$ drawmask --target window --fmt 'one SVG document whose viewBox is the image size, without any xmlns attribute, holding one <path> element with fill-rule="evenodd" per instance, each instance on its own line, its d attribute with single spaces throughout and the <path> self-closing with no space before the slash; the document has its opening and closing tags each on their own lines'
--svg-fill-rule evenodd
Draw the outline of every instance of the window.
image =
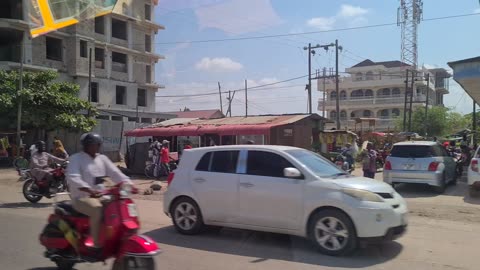
<svg viewBox="0 0 480 270">
<path fill-rule="evenodd" d="M 346 120 L 347 116 L 347 112 L 343 110 L 343 111 L 340 112 L 340 117 L 342 120 Z"/>
<path fill-rule="evenodd" d="M 436 145 L 432 147 L 433 152 L 434 156 L 439 157 L 444 156 L 448 156 L 448 154 L 445 149 L 444 147 L 443 149 L 443 147 L 439 145 Z"/>
<path fill-rule="evenodd" d="M 152 118 L 141 118 L 141 121 L 139 122 L 144 123 L 150 123 L 151 125 L 152 121 Z"/>
<path fill-rule="evenodd" d="M 150 65 L 146 65 L 146 81 L 147 83 L 151 83 L 152 81 L 152 72 L 151 67 Z"/>
<path fill-rule="evenodd" d="M 343 89 L 340 93 L 340 100 L 346 100 L 347 96 L 345 89 L 344 91 Z"/>
<path fill-rule="evenodd" d="M 401 93 L 399 88 L 393 88 L 392 91 L 392 95 L 395 96 L 400 96 Z"/>
<path fill-rule="evenodd" d="M 273 177 L 284 177 L 284 169 L 294 167 L 290 162 L 281 156 L 277 154 L 269 152 L 261 151 L 248 151 L 247 168 L 247 174 L 251 175 L 255 175 Z"/>
<path fill-rule="evenodd" d="M 333 177 L 344 172 L 335 166 L 328 160 L 321 156 L 310 151 L 304 150 L 286 150 L 287 153 L 292 156 L 299 162 L 311 170 L 312 172 L 321 177 Z"/>
<path fill-rule="evenodd" d="M 125 54 L 120 53 L 116 52 L 112 52 L 112 69 L 113 71 L 122 72 L 126 73 L 128 71 L 127 68 L 127 55 Z"/>
<path fill-rule="evenodd" d="M 331 119 L 335 119 L 337 114 L 336 115 L 336 111 L 331 111 L 330 113 L 330 117 Z"/>
<path fill-rule="evenodd" d="M 50 37 L 46 37 L 46 58 L 51 60 L 62 61 L 63 57 L 62 58 L 63 53 L 62 40 L 60 39 Z"/>
<path fill-rule="evenodd" d="M 359 90 L 355 90 L 351 92 L 351 97 L 354 98 L 359 98 L 364 96 L 363 90 L 361 89 L 357 89 Z"/>
<path fill-rule="evenodd" d="M 152 49 L 151 44 L 152 46 L 151 41 L 151 36 L 149 35 L 145 35 L 145 51 L 147 52 L 151 52 Z"/>
<path fill-rule="evenodd" d="M 151 5 L 147 4 L 145 6 L 145 20 L 146 20 L 150 21 L 151 19 Z"/>
<path fill-rule="evenodd" d="M 123 117 L 121 116 L 111 116 L 111 120 L 114 121 L 123 121 Z"/>
<path fill-rule="evenodd" d="M 100 16 L 95 18 L 95 33 L 101 34 L 105 34 L 105 20 L 104 16 Z"/>
<path fill-rule="evenodd" d="M 87 41 L 83 40 L 80 40 L 80 57 L 85 58 L 87 58 L 88 54 L 88 50 Z"/>
<path fill-rule="evenodd" d="M 373 91 L 371 89 L 367 89 L 366 91 L 365 89 L 365 95 L 364 93 L 365 97 L 373 97 Z"/>
<path fill-rule="evenodd" d="M 99 98 L 98 83 L 96 82 L 92 82 L 91 84 L 90 101 L 93 102 L 99 102 Z"/>
<path fill-rule="evenodd" d="M 374 78 L 374 76 L 372 72 L 370 71 L 366 73 L 366 80 L 373 80 Z"/>
<path fill-rule="evenodd" d="M 335 100 L 337 95 L 337 92 L 336 91 L 332 91 L 330 94 L 330 98 L 331 100 Z"/>
<path fill-rule="evenodd" d="M 391 155 L 392 157 L 409 158 L 422 158 L 431 157 L 433 153 L 433 149 L 429 146 L 413 145 L 397 145 L 392 148 Z"/>
<path fill-rule="evenodd" d="M 137 92 L 137 105 L 143 107 L 147 106 L 146 105 L 146 90 L 144 89 L 138 89 Z"/>
<path fill-rule="evenodd" d="M 138 118 L 137 120 L 137 117 L 128 117 L 128 121 L 131 122 L 137 122 Z"/>
<path fill-rule="evenodd" d="M 102 120 L 110 120 L 110 116 L 106 115 L 99 115 L 95 118 Z"/>
<path fill-rule="evenodd" d="M 116 89 L 116 104 L 122 105 L 126 105 L 126 87 L 124 86 L 118 86 L 117 84 Z"/>
<path fill-rule="evenodd" d="M 392 115 L 395 119 L 395 117 L 399 117 L 400 113 L 400 110 L 398 109 L 393 109 L 392 111 Z"/>
<path fill-rule="evenodd" d="M 370 110 L 366 110 L 363 112 L 363 116 L 366 117 L 371 117 L 372 113 Z"/>
<path fill-rule="evenodd" d="M 217 152 L 213 152 L 213 156 L 210 168 L 211 173 L 212 172 L 229 173 L 236 173 L 236 169 L 237 165 L 239 151 L 215 151 Z"/>
<path fill-rule="evenodd" d="M 208 152 L 203 156 L 197 165 L 195 170 L 200 171 L 209 171 L 210 164 L 212 153 L 213 152 Z"/>
<path fill-rule="evenodd" d="M 105 67 L 105 50 L 101 48 L 95 48 L 95 67 L 100 69 L 104 69 Z"/>
<path fill-rule="evenodd" d="M 112 37 L 124 40 L 127 40 L 127 23 L 124 21 L 123 21 L 116 19 L 112 19 Z"/>
<path fill-rule="evenodd" d="M 356 73 L 355 78 L 356 81 L 362 81 L 363 79 L 363 75 L 360 71 L 359 73 Z"/>
</svg>

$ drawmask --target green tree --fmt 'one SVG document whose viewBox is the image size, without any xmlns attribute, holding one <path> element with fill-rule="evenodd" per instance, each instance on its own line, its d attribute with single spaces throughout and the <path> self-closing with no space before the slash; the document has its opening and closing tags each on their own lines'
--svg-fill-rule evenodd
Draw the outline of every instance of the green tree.
<svg viewBox="0 0 480 270">
<path fill-rule="evenodd" d="M 18 94 L 23 101 L 22 108 L 22 129 L 36 129 L 45 131 L 49 131 L 62 128 L 65 129 L 85 132 L 91 130 L 96 124 L 95 120 L 96 112 L 89 102 L 80 99 L 78 96 L 80 90 L 79 85 L 67 82 L 57 82 L 57 73 L 49 71 L 45 72 L 24 72 L 23 78 L 23 90 Z M 20 75 L 17 71 L 0 71 L 0 115 L 0 126 L 3 128 L 13 129 L 16 125 L 18 103 L 17 92 Z M 85 113 L 89 111 L 93 112 L 89 116 Z"/>
</svg>

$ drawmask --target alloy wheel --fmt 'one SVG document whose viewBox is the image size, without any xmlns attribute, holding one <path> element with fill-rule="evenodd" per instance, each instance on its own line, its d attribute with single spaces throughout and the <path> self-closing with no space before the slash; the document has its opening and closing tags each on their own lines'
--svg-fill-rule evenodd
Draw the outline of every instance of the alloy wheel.
<svg viewBox="0 0 480 270">
<path fill-rule="evenodd" d="M 319 245 L 324 248 L 328 250 L 335 251 L 340 250 L 345 247 L 348 241 L 349 235 L 348 229 L 344 223 L 338 219 L 334 217 L 325 217 L 320 219 L 315 226 L 315 238 Z"/>
</svg>

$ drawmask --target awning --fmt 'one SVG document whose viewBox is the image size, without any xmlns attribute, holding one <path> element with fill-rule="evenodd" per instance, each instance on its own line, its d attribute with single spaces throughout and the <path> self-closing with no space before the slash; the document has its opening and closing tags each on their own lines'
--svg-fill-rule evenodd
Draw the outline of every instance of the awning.
<svg viewBox="0 0 480 270">
<path fill-rule="evenodd" d="M 263 124 L 261 125 L 187 125 L 164 127 L 149 128 L 137 129 L 125 132 L 125 135 L 131 137 L 150 137 L 154 136 L 158 137 L 181 136 L 198 136 L 206 134 L 218 134 L 223 136 L 228 135 L 268 135 L 269 131 L 275 125 L 267 124 Z"/>
</svg>

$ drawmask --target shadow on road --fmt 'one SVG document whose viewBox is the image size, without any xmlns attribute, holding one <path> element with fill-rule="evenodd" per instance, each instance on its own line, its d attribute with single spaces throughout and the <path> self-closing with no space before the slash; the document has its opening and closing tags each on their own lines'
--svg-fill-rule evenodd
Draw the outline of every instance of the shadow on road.
<svg viewBox="0 0 480 270">
<path fill-rule="evenodd" d="M 0 203 L 0 210 L 1 208 L 6 209 L 13 209 L 32 208 L 45 208 L 50 207 L 53 205 L 50 203 L 38 203 L 34 204 L 29 202 L 16 202 L 12 203 Z"/>
<path fill-rule="evenodd" d="M 457 196 L 464 197 L 468 192 L 466 184 L 462 182 L 460 182 L 456 185 L 448 184 L 445 191 L 443 194 L 438 194 L 431 186 L 424 184 L 415 184 L 401 183 L 395 184 L 395 189 L 402 197 L 407 198 L 415 198 L 422 197 L 426 198 L 431 197 L 436 197 L 441 195 L 446 196 Z"/>
<path fill-rule="evenodd" d="M 393 259 L 401 253 L 403 246 L 396 242 L 391 242 L 378 246 L 370 246 L 367 248 L 359 250 L 351 256 L 347 257 L 334 257 L 322 255 L 316 251 L 308 241 L 302 238 L 293 236 L 270 233 L 241 230 L 224 228 L 220 230 L 210 230 L 202 234 L 194 236 L 186 236 L 177 233 L 173 226 L 168 226 L 145 233 L 151 237 L 161 245 L 163 244 L 213 252 L 251 257 L 255 257 L 250 263 L 261 263 L 271 259 L 276 260 L 291 261 L 315 265 L 349 268 L 362 268 L 380 264 L 386 261 Z"/>
</svg>

